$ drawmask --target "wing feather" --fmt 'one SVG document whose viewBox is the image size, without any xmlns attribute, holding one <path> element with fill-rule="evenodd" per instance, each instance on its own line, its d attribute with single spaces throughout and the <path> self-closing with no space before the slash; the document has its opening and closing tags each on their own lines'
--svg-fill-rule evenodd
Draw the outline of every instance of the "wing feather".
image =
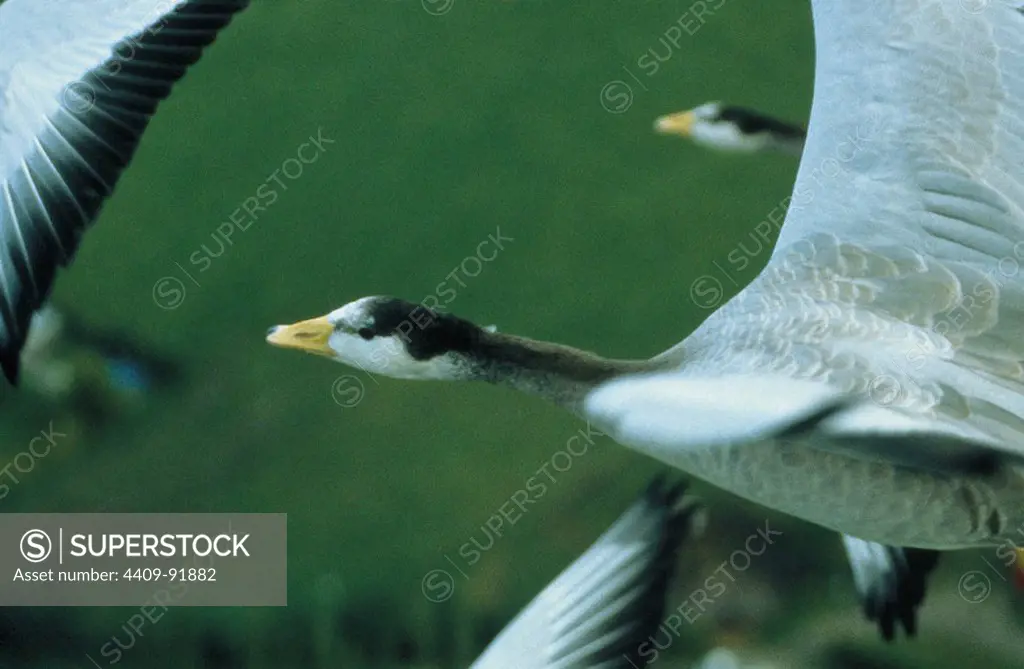
<svg viewBox="0 0 1024 669">
<path fill-rule="evenodd" d="M 638 656 L 640 646 L 660 623 L 664 612 L 664 598 L 679 547 L 699 526 L 702 510 L 695 500 L 683 496 L 683 486 L 667 486 L 660 480 L 655 480 L 641 499 L 632 506 L 579 558 L 542 591 L 498 636 L 473 665 L 471 669 L 511 669 L 520 667 L 571 669 L 626 668 L 644 662 Z"/>
<path fill-rule="evenodd" d="M 48 296 L 57 268 L 71 262 L 84 231 L 95 219 L 133 155 L 158 104 L 248 0 L 177 0 L 166 4 L 148 0 L 94 0 L 88 4 L 71 0 L 8 0 L 0 6 L 0 366 L 9 380 L 16 381 L 19 358 L 32 314 Z"/>
</svg>

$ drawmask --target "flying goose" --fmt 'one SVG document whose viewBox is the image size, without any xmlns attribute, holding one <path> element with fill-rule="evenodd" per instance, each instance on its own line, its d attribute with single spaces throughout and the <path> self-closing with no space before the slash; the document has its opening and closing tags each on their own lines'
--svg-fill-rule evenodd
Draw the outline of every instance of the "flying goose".
<svg viewBox="0 0 1024 669">
<path fill-rule="evenodd" d="M 766 151 L 776 151 L 799 157 L 803 150 L 805 132 L 802 127 L 777 119 L 748 108 L 723 104 L 723 102 L 708 102 L 689 110 L 659 117 L 654 124 L 655 130 L 664 134 L 680 135 L 703 147 L 731 153 L 752 153 Z"/>
<path fill-rule="evenodd" d="M 908 636 L 915 635 L 917 610 L 924 600 L 927 580 L 937 564 L 939 553 L 935 551 L 889 546 L 842 535 L 842 543 L 852 571 L 855 588 L 865 614 L 869 620 L 876 622 L 883 638 L 888 641 L 894 640 L 897 625 L 902 625 Z M 802 151 L 805 138 L 804 129 L 751 109 L 724 105 L 719 102 L 709 102 L 688 111 L 662 116 L 654 122 L 657 132 L 680 135 L 703 147 L 722 152 L 743 152 L 747 153 L 781 151 L 798 157 Z"/>
<path fill-rule="evenodd" d="M 46 300 L 57 268 L 70 263 L 86 228 L 93 222 L 134 153 L 156 107 L 236 13 L 246 6 L 249 0 L 46 0 L 7 0 L 0 4 L 0 366 L 9 382 L 17 381 L 20 352 L 27 336 L 32 315 Z"/>
<path fill-rule="evenodd" d="M 641 497 L 592 546 L 536 596 L 494 639 L 470 669 L 568 668 L 626 668 L 645 666 L 653 652 L 648 640 L 662 622 L 665 611 L 665 595 L 675 568 L 678 547 L 703 529 L 704 519 L 703 507 L 692 497 L 684 496 L 685 486 L 670 486 L 657 478 Z"/>
<path fill-rule="evenodd" d="M 475 380 L 504 385 L 544 398 L 581 415 L 614 440 L 749 500 L 868 542 L 935 550 L 1012 544 L 1024 522 L 1024 281 L 1024 77 L 1024 17 L 1019 0 L 973 3 L 969 12 L 962 0 L 812 0 L 818 62 L 808 136 L 787 216 L 769 264 L 753 282 L 713 313 L 684 341 L 649 359 L 613 360 L 566 346 L 485 330 L 466 320 L 391 297 L 362 298 L 318 318 L 270 329 L 268 343 L 316 353 L 369 372 L 401 379 Z"/>
</svg>

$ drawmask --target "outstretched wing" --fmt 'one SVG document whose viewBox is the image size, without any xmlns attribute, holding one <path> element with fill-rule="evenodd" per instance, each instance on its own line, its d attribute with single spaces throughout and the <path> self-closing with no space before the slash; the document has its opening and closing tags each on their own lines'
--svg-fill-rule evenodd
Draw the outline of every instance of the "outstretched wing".
<svg viewBox="0 0 1024 669">
<path fill-rule="evenodd" d="M 572 669 L 623 668 L 645 664 L 640 646 L 663 620 L 666 588 L 674 570 L 677 549 L 698 527 L 701 509 L 692 498 L 683 498 L 683 486 L 666 487 L 659 479 L 604 535 L 538 595 L 497 637 L 470 669 L 517 669 L 522 667 Z"/>
<path fill-rule="evenodd" d="M 84 230 L 93 222 L 134 153 L 158 103 L 169 95 L 172 86 L 249 0 L 183 0 L 160 2 L 150 0 L 8 0 L 0 5 L 0 365 L 9 381 L 16 381 L 20 354 L 32 314 L 48 296 L 57 268 L 71 262 Z"/>
<path fill-rule="evenodd" d="M 965 444 L 982 443 L 1024 452 L 1024 179 L 1024 22 L 1019 0 L 816 0 L 813 4 L 817 54 L 815 94 L 805 149 L 785 224 L 771 262 L 754 282 L 714 314 L 674 354 L 690 359 L 689 367 L 730 374 L 781 373 L 795 379 L 821 383 L 919 421 L 921 432 L 948 436 Z M 851 434 L 878 427 L 869 421 L 846 421 Z"/>
</svg>

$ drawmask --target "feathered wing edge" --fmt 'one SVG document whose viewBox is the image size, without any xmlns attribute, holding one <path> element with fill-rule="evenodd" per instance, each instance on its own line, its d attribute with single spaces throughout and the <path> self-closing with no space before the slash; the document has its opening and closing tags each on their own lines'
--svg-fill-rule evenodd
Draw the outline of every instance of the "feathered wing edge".
<svg viewBox="0 0 1024 669">
<path fill-rule="evenodd" d="M 110 59 L 63 89 L 58 111 L 49 118 L 46 130 L 36 138 L 35 149 L 25 157 L 21 169 L 0 180 L 0 229 L 5 245 L 0 250 L 0 367 L 11 384 L 17 382 L 20 355 L 33 312 L 41 306 L 49 294 L 57 268 L 70 264 L 86 228 L 94 221 L 135 152 L 145 130 L 158 105 L 233 17 L 248 5 L 248 0 L 192 0 L 182 3 L 147 28 L 113 46 Z"/>
<path fill-rule="evenodd" d="M 701 531 L 705 522 L 703 506 L 693 497 L 685 496 L 686 484 L 667 484 L 662 476 L 652 482 L 645 492 L 590 548 L 551 583 L 505 628 L 472 666 L 476 669 L 492 669 L 518 667 L 619 667 L 642 666 L 641 646 L 657 628 L 664 616 L 666 591 L 675 569 L 677 551 L 684 541 Z"/>
</svg>

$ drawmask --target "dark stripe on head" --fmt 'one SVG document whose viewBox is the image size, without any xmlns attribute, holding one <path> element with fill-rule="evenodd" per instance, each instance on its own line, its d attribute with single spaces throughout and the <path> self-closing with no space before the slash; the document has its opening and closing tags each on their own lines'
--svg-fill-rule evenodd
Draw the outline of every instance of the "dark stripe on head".
<svg viewBox="0 0 1024 669">
<path fill-rule="evenodd" d="M 722 108 L 717 119 L 733 123 L 745 134 L 754 134 L 766 132 L 782 137 L 801 140 L 805 139 L 806 131 L 802 127 L 784 122 L 743 107 L 727 106 Z"/>
<path fill-rule="evenodd" d="M 423 361 L 450 352 L 468 353 L 476 346 L 483 331 L 477 325 L 448 314 L 441 314 L 420 304 L 415 304 L 398 298 L 378 298 L 366 312 L 374 321 L 369 327 L 374 337 L 398 336 L 404 343 L 410 356 L 417 360 Z"/>
</svg>

